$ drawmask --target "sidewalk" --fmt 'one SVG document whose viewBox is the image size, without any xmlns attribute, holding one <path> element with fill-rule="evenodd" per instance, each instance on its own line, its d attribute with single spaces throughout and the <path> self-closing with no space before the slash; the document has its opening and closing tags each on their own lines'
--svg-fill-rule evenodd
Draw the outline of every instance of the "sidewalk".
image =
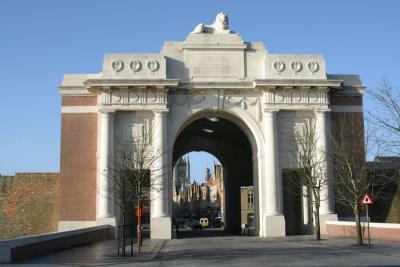
<svg viewBox="0 0 400 267">
<path fill-rule="evenodd" d="M 251 266 L 270 266 L 274 267 L 291 266 L 319 266 L 323 267 L 342 266 L 400 266 L 400 243 L 395 241 L 372 240 L 371 246 L 356 246 L 354 238 L 335 238 L 325 237 L 320 241 L 315 241 L 313 236 L 291 236 L 279 238 L 266 238 L 243 236 L 217 235 L 212 231 L 196 231 L 191 235 L 187 234 L 186 238 L 167 240 L 152 240 L 148 239 L 144 240 L 143 253 L 139 256 L 116 257 L 116 240 L 111 240 L 97 243 L 90 246 L 84 246 L 66 250 L 20 262 L 16 265 L 29 264 L 29 267 L 38 266 L 60 265 L 65 266 L 137 266 L 149 267 L 156 266 L 196 266 L 200 267 L 223 266 L 236 267 Z M 129 254 L 129 246 L 126 250 Z"/>
<path fill-rule="evenodd" d="M 126 246 L 126 257 L 117 256 L 117 240 L 109 240 L 86 246 L 72 248 L 41 256 L 17 262 L 16 263 L 17 265 L 28 264 L 31 266 L 41 266 L 49 264 L 52 265 L 83 266 L 115 265 L 123 265 L 138 262 L 144 262 L 153 260 L 158 254 L 164 244 L 164 240 L 158 240 L 144 239 L 140 254 L 138 256 L 136 244 L 134 244 L 134 255 L 130 257 L 130 245 Z"/>
</svg>

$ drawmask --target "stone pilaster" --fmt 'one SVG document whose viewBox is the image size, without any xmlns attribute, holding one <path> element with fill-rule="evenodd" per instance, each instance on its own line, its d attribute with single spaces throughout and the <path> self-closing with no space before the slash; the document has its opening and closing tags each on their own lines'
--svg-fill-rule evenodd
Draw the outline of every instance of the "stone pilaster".
<svg viewBox="0 0 400 267">
<path fill-rule="evenodd" d="M 324 187 L 322 188 L 321 195 L 320 215 L 321 227 L 321 233 L 324 234 L 326 233 L 326 229 L 325 222 L 328 220 L 337 220 L 337 215 L 335 214 L 335 210 L 333 180 L 333 172 L 331 159 L 329 155 L 331 152 L 331 143 L 330 110 L 317 110 L 315 115 L 316 119 L 315 128 L 316 126 L 317 142 L 317 156 L 323 163 L 323 168 L 322 173 L 324 177 L 325 181 Z"/>
<path fill-rule="evenodd" d="M 101 111 L 100 120 L 100 160 L 99 164 L 100 174 L 98 187 L 99 195 L 99 203 L 98 208 L 99 208 L 97 217 L 98 219 L 105 218 L 109 218 L 114 217 L 113 190 L 112 176 L 113 162 L 113 154 L 114 124 L 114 116 L 115 112 L 111 111 Z"/>
<path fill-rule="evenodd" d="M 282 183 L 279 165 L 277 131 L 277 115 L 278 111 L 272 110 L 266 110 L 264 113 L 264 126 L 265 148 L 264 157 L 265 155 L 265 184 L 264 182 L 265 190 L 264 205 L 265 209 L 264 218 L 264 236 L 285 236 L 285 222 L 283 214 L 282 189 Z"/>
<path fill-rule="evenodd" d="M 172 235 L 171 228 L 171 216 L 169 206 L 169 190 L 170 188 L 168 180 L 168 166 L 167 161 L 168 157 L 167 152 L 168 152 L 167 135 L 167 111 L 154 111 L 153 143 L 153 147 L 155 158 L 154 166 L 152 166 L 152 181 L 156 184 L 156 188 L 151 193 L 151 239 L 171 239 Z"/>
</svg>

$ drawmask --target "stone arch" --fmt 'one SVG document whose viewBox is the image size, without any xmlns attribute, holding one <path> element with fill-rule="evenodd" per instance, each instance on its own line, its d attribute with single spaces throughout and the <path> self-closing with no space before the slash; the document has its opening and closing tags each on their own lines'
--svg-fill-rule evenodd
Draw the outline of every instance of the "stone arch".
<svg viewBox="0 0 400 267">
<path fill-rule="evenodd" d="M 256 122 L 253 117 L 246 112 L 239 108 L 233 108 L 229 109 L 223 109 L 217 110 L 205 109 L 201 109 L 197 110 L 189 115 L 185 119 L 176 130 L 173 136 L 172 140 L 172 144 L 174 144 L 181 131 L 188 125 L 192 122 L 202 117 L 207 117 L 218 116 L 228 120 L 232 122 L 238 126 L 245 133 L 249 140 L 251 144 L 253 153 L 253 157 L 263 157 L 264 145 L 264 136 L 261 127 L 260 123 Z"/>
<path fill-rule="evenodd" d="M 252 176 L 253 184 L 255 192 L 255 201 L 256 205 L 255 214 L 256 234 L 258 235 L 261 226 L 260 223 L 260 216 L 262 209 L 262 196 L 259 195 L 259 187 L 263 185 L 262 181 L 263 171 L 264 173 L 262 166 L 264 146 L 264 137 L 261 128 L 260 123 L 255 120 L 250 114 L 240 108 L 233 108 L 227 109 L 214 110 L 206 109 L 199 109 L 185 117 L 175 129 L 173 133 L 171 133 L 171 152 L 175 146 L 178 138 L 185 128 L 198 119 L 209 117 L 218 117 L 229 121 L 238 127 L 243 132 L 250 144 L 251 150 Z M 205 150 L 203 150 L 216 156 L 224 167 L 226 166 L 223 157 L 212 152 Z M 227 173 L 225 169 L 224 171 L 225 175 Z M 183 155 L 190 151 L 186 151 Z M 171 153 L 171 160 L 173 158 Z"/>
</svg>

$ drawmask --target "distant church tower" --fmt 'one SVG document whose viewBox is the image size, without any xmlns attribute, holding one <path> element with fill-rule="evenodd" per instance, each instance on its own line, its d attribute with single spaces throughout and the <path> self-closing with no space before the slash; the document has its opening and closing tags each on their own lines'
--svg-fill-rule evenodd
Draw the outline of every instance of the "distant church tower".
<svg viewBox="0 0 400 267">
<path fill-rule="evenodd" d="M 210 168 L 207 167 L 205 170 L 204 176 L 205 182 L 205 183 L 209 182 L 207 181 L 212 178 L 212 177 L 211 173 Z"/>
<path fill-rule="evenodd" d="M 186 166 L 187 180 L 187 186 L 190 186 L 191 181 L 190 180 L 190 160 L 188 155 L 186 158 L 186 164 L 187 162 Z"/>
<path fill-rule="evenodd" d="M 188 156 L 184 157 L 181 157 L 177 162 L 174 168 L 173 173 L 173 200 L 178 203 L 180 202 L 180 198 L 183 197 L 180 193 L 185 191 L 189 188 L 190 184 L 190 160 Z"/>
</svg>

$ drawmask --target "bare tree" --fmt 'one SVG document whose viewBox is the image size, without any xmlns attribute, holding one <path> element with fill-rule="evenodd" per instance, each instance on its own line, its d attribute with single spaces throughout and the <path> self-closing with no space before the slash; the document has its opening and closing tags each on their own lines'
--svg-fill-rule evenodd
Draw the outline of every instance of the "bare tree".
<svg viewBox="0 0 400 267">
<path fill-rule="evenodd" d="M 113 169 L 108 176 L 112 185 L 108 190 L 112 192 L 112 196 L 114 205 L 118 209 L 116 215 L 117 225 L 121 227 L 121 234 L 118 234 L 118 244 L 122 243 L 122 255 L 125 255 L 125 231 L 126 221 L 128 217 L 133 215 L 133 211 L 140 206 L 143 196 L 166 189 L 166 185 L 163 184 L 162 177 L 168 168 L 157 163 L 162 155 L 156 152 L 151 143 L 152 137 L 149 130 L 144 125 L 140 137 L 132 138 L 131 144 L 127 145 L 124 151 L 120 151 L 116 158 Z"/>
<path fill-rule="evenodd" d="M 372 124 L 377 126 L 377 136 L 376 140 L 379 146 L 383 148 L 383 152 L 393 155 L 400 155 L 400 91 L 398 87 L 393 87 L 387 79 L 383 78 L 377 87 L 367 91 L 377 105 L 378 107 L 368 113 L 369 117 L 368 119 Z"/>
<path fill-rule="evenodd" d="M 337 202 L 352 209 L 356 220 L 357 244 L 361 245 L 363 244 L 360 220 L 361 208 L 360 199 L 364 193 L 368 190 L 367 173 L 367 166 L 365 160 L 365 149 L 364 134 L 362 120 L 355 120 L 358 119 L 349 115 L 347 117 L 343 117 L 339 122 L 333 124 L 333 129 L 332 142 L 333 150 L 332 157 L 334 165 L 334 178 L 336 203 Z"/>
<path fill-rule="evenodd" d="M 318 144 L 318 139 L 315 119 L 305 120 L 305 123 L 300 127 L 295 128 L 294 133 L 292 151 L 297 164 L 298 169 L 296 171 L 296 175 L 291 175 L 289 178 L 291 182 L 311 204 L 313 214 L 315 218 L 315 234 L 316 240 L 321 240 L 320 227 L 320 209 L 321 201 L 325 200 L 325 196 L 323 196 L 322 191 L 327 187 L 328 183 L 325 173 L 326 161 L 326 157 L 320 155 L 324 155 L 325 151 L 321 151 L 317 144 Z"/>
<path fill-rule="evenodd" d="M 336 202 L 352 209 L 356 222 L 357 244 L 362 246 L 363 240 L 361 222 L 361 213 L 363 208 L 360 203 L 361 198 L 365 192 L 369 192 L 370 196 L 376 199 L 384 196 L 384 190 L 387 184 L 391 183 L 393 177 L 387 176 L 385 172 L 373 167 L 368 168 L 365 156 L 368 150 L 371 134 L 368 130 L 364 137 L 364 125 L 362 115 L 355 113 L 349 113 L 345 114 L 341 114 L 339 118 L 333 122 L 332 147 L 332 152 L 331 156 L 333 161 L 334 171 L 335 196 Z"/>
</svg>

